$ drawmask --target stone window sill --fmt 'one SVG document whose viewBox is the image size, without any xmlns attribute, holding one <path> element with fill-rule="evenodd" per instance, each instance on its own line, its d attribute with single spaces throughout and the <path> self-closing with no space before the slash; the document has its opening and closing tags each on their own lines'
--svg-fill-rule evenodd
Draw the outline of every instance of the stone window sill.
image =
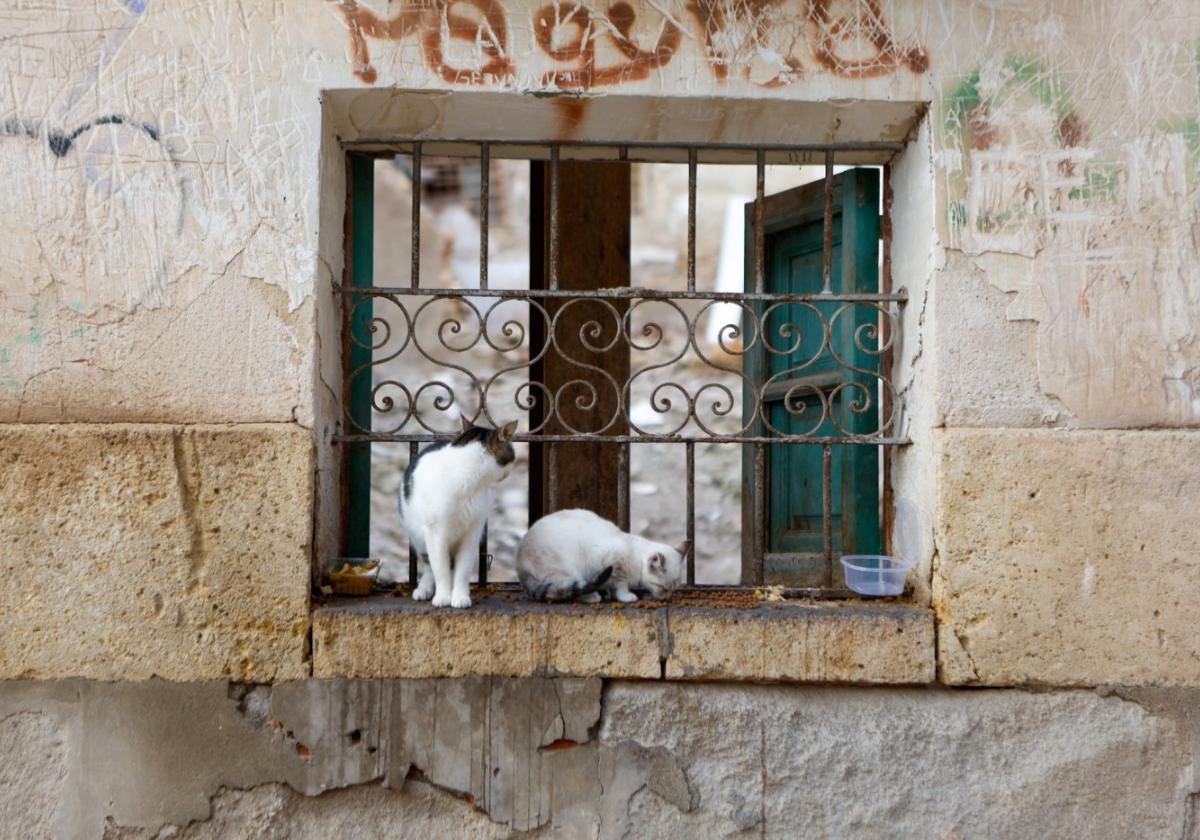
<svg viewBox="0 0 1200 840">
<path fill-rule="evenodd" d="M 313 613 L 313 676 L 320 678 L 422 678 L 488 675 L 515 677 L 559 675 L 580 677 L 888 684 L 924 684 L 935 679 L 934 619 L 931 610 L 903 603 L 786 601 L 765 602 L 753 609 L 698 606 L 547 605 L 516 601 L 492 594 L 466 610 L 437 609 L 404 597 L 381 596 L 334 600 Z"/>
</svg>

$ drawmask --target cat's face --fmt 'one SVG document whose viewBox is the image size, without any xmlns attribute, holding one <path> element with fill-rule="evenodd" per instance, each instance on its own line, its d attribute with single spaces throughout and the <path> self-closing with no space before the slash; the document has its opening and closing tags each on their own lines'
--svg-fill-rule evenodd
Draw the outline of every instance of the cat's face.
<svg viewBox="0 0 1200 840">
<path fill-rule="evenodd" d="M 497 430 L 493 430 L 488 439 L 487 448 L 495 459 L 501 471 L 500 482 L 508 477 L 514 466 L 516 458 L 514 449 L 511 442 L 512 436 L 515 432 L 517 425 L 516 421 L 510 421 Z"/>
<path fill-rule="evenodd" d="M 517 421 L 511 421 L 496 429 L 475 425 L 463 415 L 461 419 L 463 431 L 459 439 L 466 437 L 480 441 L 499 467 L 500 474 L 497 481 L 504 481 L 512 471 L 516 459 L 511 440 L 517 429 Z"/>
<path fill-rule="evenodd" d="M 686 558 L 690 545 L 686 541 L 677 548 L 661 545 L 657 546 L 647 557 L 644 564 L 643 585 L 656 598 L 661 598 L 684 583 L 686 572 Z"/>
</svg>

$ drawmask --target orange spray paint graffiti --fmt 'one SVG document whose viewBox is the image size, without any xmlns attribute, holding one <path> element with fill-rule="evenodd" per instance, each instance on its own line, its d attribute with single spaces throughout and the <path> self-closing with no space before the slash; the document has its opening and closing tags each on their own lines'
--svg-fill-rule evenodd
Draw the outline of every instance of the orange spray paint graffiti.
<svg viewBox="0 0 1200 840">
<path fill-rule="evenodd" d="M 545 5 L 534 16 L 536 42 L 546 54 L 557 61 L 575 64 L 571 69 L 549 71 L 543 78 L 543 84 L 572 89 L 615 84 L 646 78 L 653 69 L 666 65 L 680 46 L 682 31 L 665 16 L 660 16 L 657 36 L 652 47 L 643 49 L 634 30 L 638 15 L 629 3 L 619 0 L 602 15 L 590 12 L 581 4 L 565 11 L 559 3 Z M 597 60 L 597 53 L 609 52 L 609 61 Z"/>
<path fill-rule="evenodd" d="M 906 71 L 919 75 L 929 70 L 929 57 L 920 45 L 901 45 L 886 19 L 879 0 L 687 0 L 685 19 L 689 16 L 697 31 L 652 2 L 635 5 L 627 0 L 585 4 L 580 0 L 554 0 L 533 12 L 533 34 L 538 53 L 526 59 L 532 63 L 549 59 L 554 68 L 541 73 L 541 84 L 575 91 L 641 80 L 672 62 L 687 36 L 703 46 L 703 58 L 718 81 L 725 81 L 735 67 L 739 77 L 767 87 L 789 84 L 811 70 L 845 78 L 865 78 Z M 410 0 L 390 18 L 382 18 L 355 0 L 332 0 L 347 21 L 355 76 L 367 84 L 376 83 L 379 74 L 371 61 L 367 40 L 401 41 L 411 35 L 420 39 L 424 63 L 451 84 L 487 84 L 515 77 L 517 69 L 509 41 L 508 16 L 500 0 Z"/>
<path fill-rule="evenodd" d="M 379 75 L 371 62 L 367 38 L 396 41 L 419 33 L 425 62 L 448 82 L 454 84 L 478 84 L 509 75 L 514 71 L 507 53 L 507 19 L 503 9 L 495 0 L 442 0 L 405 6 L 394 17 L 382 19 L 369 9 L 362 8 L 356 0 L 335 0 L 345 19 L 349 32 L 355 75 L 366 84 L 373 84 Z M 472 44 L 479 59 L 473 66 L 457 66 L 447 58 L 447 41 Z"/>
</svg>

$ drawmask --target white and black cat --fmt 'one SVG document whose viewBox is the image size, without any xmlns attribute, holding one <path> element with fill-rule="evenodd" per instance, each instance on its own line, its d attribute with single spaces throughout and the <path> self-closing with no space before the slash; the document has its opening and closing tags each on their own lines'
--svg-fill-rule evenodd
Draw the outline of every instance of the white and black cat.
<svg viewBox="0 0 1200 840">
<path fill-rule="evenodd" d="M 492 503 L 491 488 L 506 478 L 515 460 L 511 439 L 517 425 L 514 420 L 497 429 L 476 426 L 463 416 L 461 433 L 452 441 L 435 443 L 422 450 L 405 471 L 399 502 L 400 515 L 412 546 L 420 558 L 420 577 L 412 598 L 418 600 L 432 599 L 433 606 L 470 607 L 470 586 L 477 568 L 479 543 Z"/>
<path fill-rule="evenodd" d="M 647 590 L 657 598 L 681 585 L 685 571 L 684 560 L 689 548 L 687 542 L 676 548 L 621 531 L 616 525 L 588 510 L 572 509 L 555 512 L 540 519 L 529 529 L 518 550 L 516 566 L 519 580 L 528 595 L 535 600 L 554 601 L 578 599 L 588 602 L 598 601 L 603 593 L 622 602 L 637 601 L 631 589 Z"/>
</svg>

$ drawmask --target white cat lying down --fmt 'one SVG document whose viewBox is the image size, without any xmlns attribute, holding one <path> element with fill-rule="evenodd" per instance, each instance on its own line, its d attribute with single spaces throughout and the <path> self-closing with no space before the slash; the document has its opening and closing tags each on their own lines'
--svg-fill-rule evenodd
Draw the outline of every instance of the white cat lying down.
<svg viewBox="0 0 1200 840">
<path fill-rule="evenodd" d="M 604 593 L 622 602 L 637 601 L 630 589 L 644 589 L 657 598 L 678 587 L 684 579 L 687 543 L 675 548 L 621 531 L 617 526 L 588 510 L 573 509 L 556 512 L 540 519 L 529 529 L 518 550 L 516 565 L 519 580 L 529 597 L 545 601 L 581 600 L 587 602 L 599 601 Z"/>
</svg>

